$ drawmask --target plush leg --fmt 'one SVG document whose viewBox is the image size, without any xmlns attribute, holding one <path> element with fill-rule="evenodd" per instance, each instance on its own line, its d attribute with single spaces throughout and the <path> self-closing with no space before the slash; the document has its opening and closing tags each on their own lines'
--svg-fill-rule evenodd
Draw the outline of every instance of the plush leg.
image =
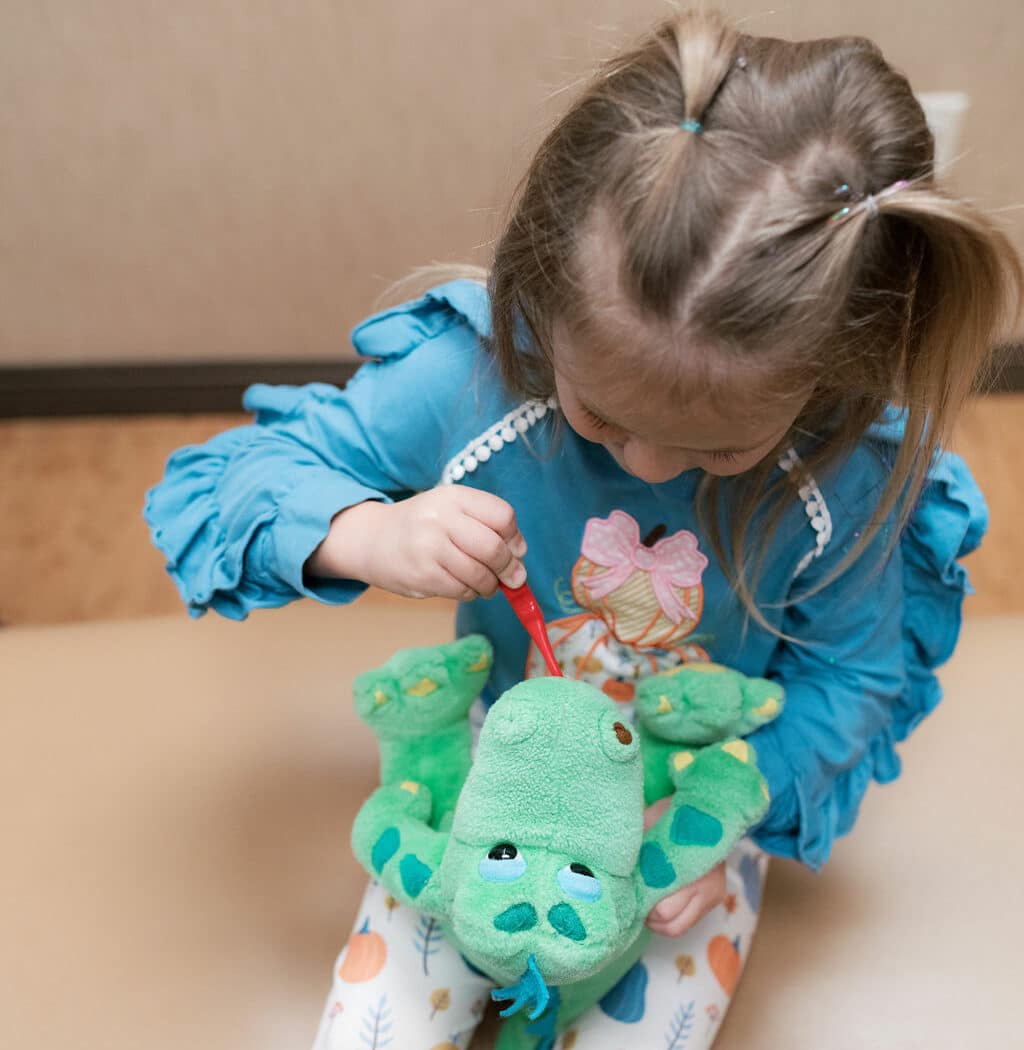
<svg viewBox="0 0 1024 1050">
<path fill-rule="evenodd" d="M 487 679 L 492 662 L 491 645 L 481 636 L 473 635 L 445 645 L 400 651 L 380 668 L 360 676 L 355 685 L 356 712 L 377 736 L 381 755 L 381 782 L 385 785 L 411 781 L 428 786 L 434 804 L 433 819 L 436 827 L 453 808 L 471 765 L 471 735 L 468 712 Z"/>
</svg>

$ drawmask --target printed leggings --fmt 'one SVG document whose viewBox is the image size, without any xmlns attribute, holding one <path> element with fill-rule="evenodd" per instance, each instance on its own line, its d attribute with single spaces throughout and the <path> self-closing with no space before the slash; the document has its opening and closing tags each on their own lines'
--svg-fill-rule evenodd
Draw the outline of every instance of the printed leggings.
<svg viewBox="0 0 1024 1050">
<path fill-rule="evenodd" d="M 493 983 L 472 970 L 442 936 L 435 922 L 399 904 L 374 882 L 363 897 L 351 937 L 338 958 L 313 1050 L 457 1050 L 468 1047 L 489 1000 Z M 768 858 L 748 840 L 742 840 L 727 860 L 727 901 L 680 938 L 654 937 L 645 955 L 595 1007 L 581 1017 L 555 1044 L 560 1050 L 618 1050 L 625 1045 L 640 1050 L 707 1050 L 712 1044 L 749 950 L 756 924 Z"/>
</svg>

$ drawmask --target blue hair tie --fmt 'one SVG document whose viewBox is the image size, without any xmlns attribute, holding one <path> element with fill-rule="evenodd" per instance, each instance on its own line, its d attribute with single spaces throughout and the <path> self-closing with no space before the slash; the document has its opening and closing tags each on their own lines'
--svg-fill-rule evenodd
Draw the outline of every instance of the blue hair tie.
<svg viewBox="0 0 1024 1050">
<path fill-rule="evenodd" d="M 691 118 L 687 118 L 680 122 L 679 127 L 683 130 L 697 134 L 703 130 L 700 122 Z"/>
</svg>

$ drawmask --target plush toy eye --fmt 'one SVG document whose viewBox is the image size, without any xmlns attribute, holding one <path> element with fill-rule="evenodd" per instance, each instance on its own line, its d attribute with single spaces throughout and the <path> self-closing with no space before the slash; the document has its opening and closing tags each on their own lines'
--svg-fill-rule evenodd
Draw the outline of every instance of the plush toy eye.
<svg viewBox="0 0 1024 1050">
<path fill-rule="evenodd" d="M 604 755 L 617 764 L 636 765 L 640 764 L 640 749 L 637 735 L 617 711 L 608 710 L 601 715 L 598 726 L 598 738 Z"/>
<path fill-rule="evenodd" d="M 526 862 L 515 846 L 509 843 L 500 843 L 491 849 L 486 857 L 479 863 L 479 873 L 485 880 L 495 882 L 511 882 L 522 876 L 526 870 Z"/>
<path fill-rule="evenodd" d="M 601 886 L 600 881 L 587 866 L 577 863 L 573 863 L 559 870 L 557 880 L 562 890 L 568 895 L 576 899 L 589 902 L 597 901 L 601 895 Z"/>
</svg>

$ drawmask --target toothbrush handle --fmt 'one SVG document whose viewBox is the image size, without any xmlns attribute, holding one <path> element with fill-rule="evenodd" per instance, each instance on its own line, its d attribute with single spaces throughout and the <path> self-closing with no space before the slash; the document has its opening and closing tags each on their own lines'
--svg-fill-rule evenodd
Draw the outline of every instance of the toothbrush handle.
<svg viewBox="0 0 1024 1050">
<path fill-rule="evenodd" d="M 510 588 L 504 584 L 500 584 L 501 589 L 516 615 L 541 653 L 550 675 L 562 677 L 563 674 L 557 663 L 547 634 L 541 609 L 528 585 L 524 584 L 517 588 Z"/>
</svg>

